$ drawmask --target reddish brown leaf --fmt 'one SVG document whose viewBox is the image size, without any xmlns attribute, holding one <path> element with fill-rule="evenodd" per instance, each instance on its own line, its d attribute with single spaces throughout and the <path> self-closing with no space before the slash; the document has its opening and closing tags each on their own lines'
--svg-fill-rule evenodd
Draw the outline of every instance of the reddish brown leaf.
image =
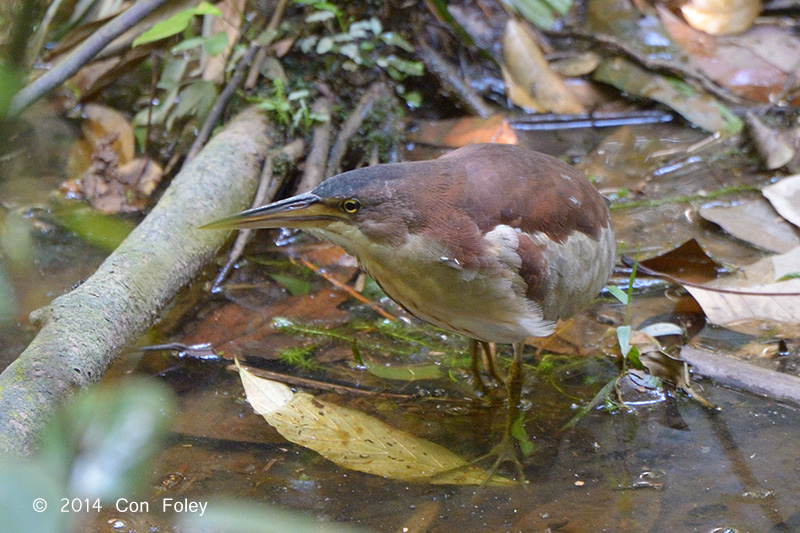
<svg viewBox="0 0 800 533">
<path fill-rule="evenodd" d="M 695 239 L 691 239 L 677 248 L 659 256 L 639 262 L 640 265 L 651 271 L 680 280 L 698 283 L 703 283 L 716 279 L 718 272 L 718 265 L 706 253 Z"/>
</svg>

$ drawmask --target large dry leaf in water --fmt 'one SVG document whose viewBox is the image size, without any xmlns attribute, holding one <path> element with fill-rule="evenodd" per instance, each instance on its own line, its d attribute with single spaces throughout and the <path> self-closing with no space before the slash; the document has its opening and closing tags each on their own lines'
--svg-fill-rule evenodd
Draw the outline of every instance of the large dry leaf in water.
<svg viewBox="0 0 800 533">
<path fill-rule="evenodd" d="M 362 412 L 320 400 L 307 393 L 294 393 L 285 385 L 255 375 L 237 362 L 246 396 L 255 411 L 262 415 L 282 436 L 291 442 L 309 448 L 342 467 L 367 473 L 405 481 L 418 481 L 437 484 L 474 485 L 485 483 L 490 474 L 477 467 L 469 465 L 467 461 L 443 447 L 392 427 Z M 513 485 L 513 480 L 495 475 L 488 480 L 489 485 Z"/>
<path fill-rule="evenodd" d="M 729 234 L 765 250 L 778 253 L 784 253 L 800 245 L 800 233 L 790 224 L 781 218 L 765 199 L 760 198 L 735 203 L 731 205 L 712 205 L 700 207 L 699 213 L 703 218 L 717 224 Z"/>
<path fill-rule="evenodd" d="M 704 285 L 683 284 L 687 291 L 698 301 L 710 322 L 733 329 L 747 332 L 759 331 L 757 326 L 759 322 L 768 322 L 787 330 L 795 331 L 800 328 L 800 279 L 791 276 L 800 273 L 800 246 L 787 253 L 768 257 L 744 268 L 739 275 L 722 278 Z"/>
<path fill-rule="evenodd" d="M 762 191 L 764 196 L 768 199 L 777 212 L 784 218 L 796 226 L 800 228 L 800 175 L 796 175 L 784 178 L 774 184 L 767 187 Z"/>
<path fill-rule="evenodd" d="M 584 107 L 571 95 L 569 90 L 557 74 L 552 70 L 535 40 L 524 25 L 512 17 L 507 22 L 503 39 L 503 47 L 504 63 L 502 71 L 507 85 L 508 96 L 516 105 L 532 111 L 540 111 L 544 110 L 557 113 L 570 114 L 585 113 Z"/>
</svg>

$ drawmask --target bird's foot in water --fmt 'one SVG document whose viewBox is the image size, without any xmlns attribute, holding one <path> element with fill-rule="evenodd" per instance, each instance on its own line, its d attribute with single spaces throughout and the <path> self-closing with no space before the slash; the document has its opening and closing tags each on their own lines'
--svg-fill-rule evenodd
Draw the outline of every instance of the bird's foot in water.
<svg viewBox="0 0 800 533">
<path fill-rule="evenodd" d="M 509 463 L 513 466 L 516 475 L 516 479 L 519 483 L 526 484 L 528 483 L 524 473 L 522 457 L 529 454 L 531 450 L 532 444 L 525 434 L 522 439 L 518 437 L 516 429 L 522 428 L 524 433 L 520 417 L 519 421 L 514 423 L 511 427 L 507 429 L 503 438 L 499 443 L 494 446 L 490 452 L 470 462 L 470 464 L 474 464 L 494 459 L 485 479 L 483 485 L 489 484 L 493 477 L 498 476 L 498 471 L 501 465 Z"/>
</svg>

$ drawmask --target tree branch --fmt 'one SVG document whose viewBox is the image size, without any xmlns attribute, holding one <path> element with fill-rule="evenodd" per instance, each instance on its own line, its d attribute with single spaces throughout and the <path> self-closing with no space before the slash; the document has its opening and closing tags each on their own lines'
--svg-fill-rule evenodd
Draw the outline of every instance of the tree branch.
<svg viewBox="0 0 800 533">
<path fill-rule="evenodd" d="M 12 99 L 9 110 L 9 116 L 16 116 L 26 109 L 36 101 L 76 73 L 79 69 L 93 58 L 107 45 L 120 35 L 164 4 L 170 0 L 141 0 L 136 2 L 129 8 L 103 26 L 51 70 L 41 76 L 21 90 Z"/>
<path fill-rule="evenodd" d="M 174 179 L 157 205 L 130 235 L 80 287 L 54 300 L 49 306 L 34 313 L 31 319 L 42 328 L 29 346 L 0 376 L 0 453 L 29 453 L 35 448 L 41 431 L 58 405 L 74 392 L 98 381 L 123 347 L 134 341 L 154 323 L 161 311 L 184 285 L 192 279 L 226 240 L 226 232 L 198 230 L 198 226 L 244 208 L 250 203 L 257 184 L 261 166 L 270 144 L 267 134 L 268 122 L 264 115 L 253 109 L 239 115 L 198 154 Z"/>
</svg>

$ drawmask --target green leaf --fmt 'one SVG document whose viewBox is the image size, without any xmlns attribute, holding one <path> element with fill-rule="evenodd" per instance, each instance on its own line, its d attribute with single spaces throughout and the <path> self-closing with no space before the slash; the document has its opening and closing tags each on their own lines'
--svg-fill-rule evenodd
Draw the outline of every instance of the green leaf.
<svg viewBox="0 0 800 533">
<path fill-rule="evenodd" d="M 274 274 L 269 274 L 272 279 L 286 288 L 292 296 L 296 296 L 306 294 L 311 290 L 311 283 L 307 281 L 283 274 L 273 273 Z"/>
<path fill-rule="evenodd" d="M 175 409 L 175 402 L 170 390 L 160 382 L 141 379 L 117 382 L 112 385 L 100 386 L 76 397 L 46 428 L 41 448 L 42 457 L 51 467 L 52 475 L 69 483 L 66 493 L 81 498 L 99 498 L 106 502 L 122 497 L 127 497 L 148 483 L 152 458 L 159 451 Z"/>
<path fill-rule="evenodd" d="M 229 43 L 227 34 L 223 31 L 219 31 L 213 35 L 206 38 L 203 43 L 203 47 L 207 54 L 214 56 L 221 54 L 225 49 Z"/>
<path fill-rule="evenodd" d="M 55 222 L 67 230 L 72 232 L 86 242 L 103 250 L 112 251 L 120 244 L 135 227 L 133 222 L 111 215 L 101 213 L 83 204 L 68 203 L 56 207 L 51 212 Z"/>
<path fill-rule="evenodd" d="M 434 364 L 399 366 L 388 366 L 377 364 L 367 363 L 366 366 L 368 372 L 380 378 L 402 381 L 433 380 L 443 377 L 441 369 L 439 365 Z"/>
<path fill-rule="evenodd" d="M 396 32 L 387 32 L 380 35 L 380 39 L 385 43 L 392 46 L 396 46 L 402 49 L 407 52 L 412 53 L 415 51 L 413 45 L 406 40 Z"/>
<path fill-rule="evenodd" d="M 627 293 L 615 286 L 610 285 L 606 287 L 606 288 L 611 295 L 613 296 L 624 305 L 628 305 L 629 301 L 630 301 Z"/>
<path fill-rule="evenodd" d="M 213 4 L 209 2 L 204 0 L 194 8 L 194 14 L 199 15 L 212 15 L 222 17 L 222 12 Z"/>
<path fill-rule="evenodd" d="M 593 409 L 598 406 L 601 402 L 608 403 L 610 396 L 616 385 L 618 378 L 616 377 L 607 382 L 603 387 L 593 398 L 590 402 L 580 408 L 576 414 L 560 429 L 564 431 L 573 427 L 587 414 Z"/>
<path fill-rule="evenodd" d="M 543 0 L 506 0 L 506 3 L 511 5 L 513 9 L 519 13 L 523 17 L 536 26 L 543 29 L 552 29 L 555 23 L 555 18 L 552 12 L 551 6 Z"/>
<path fill-rule="evenodd" d="M 328 11 L 317 11 L 310 14 L 305 18 L 305 22 L 308 23 L 321 22 L 335 18 L 335 13 Z"/>
<path fill-rule="evenodd" d="M 306 89 L 300 89 L 302 90 L 291 91 L 287 96 L 287 101 L 294 101 L 304 99 L 310 95 L 310 91 Z"/>
<path fill-rule="evenodd" d="M 318 2 L 313 4 L 313 7 L 318 10 L 328 11 L 338 16 L 342 14 L 341 9 L 335 4 L 328 2 Z"/>
<path fill-rule="evenodd" d="M 631 346 L 627 355 L 627 358 L 631 363 L 634 368 L 641 370 L 646 369 L 642 362 L 640 356 L 639 349 L 635 346 Z"/>
<path fill-rule="evenodd" d="M 185 39 L 170 49 L 173 54 L 196 48 L 203 45 L 206 39 L 207 38 L 199 36 Z"/>
<path fill-rule="evenodd" d="M 416 91 L 411 91 L 403 94 L 402 96 L 410 107 L 414 109 L 419 108 L 422 102 L 422 96 L 420 92 Z"/>
<path fill-rule="evenodd" d="M 789 281 L 787 280 L 795 279 L 799 279 L 800 277 L 800 272 L 794 272 L 785 275 L 777 279 L 776 282 Z"/>
<path fill-rule="evenodd" d="M 512 424 L 511 431 L 511 435 L 517 440 L 521 453 L 526 457 L 530 456 L 534 449 L 534 445 L 527 433 L 524 426 L 524 414 L 522 412 Z"/>
<path fill-rule="evenodd" d="M 630 341 L 631 327 L 632 326 L 627 325 L 623 326 L 618 326 L 616 332 L 618 341 L 622 355 L 627 358 L 627 357 L 631 349 Z"/>
<path fill-rule="evenodd" d="M 194 10 L 184 10 L 170 18 L 159 22 L 143 33 L 133 41 L 132 46 L 134 48 L 140 45 L 145 44 L 167 38 L 182 33 L 188 26 L 194 15 Z"/>
<path fill-rule="evenodd" d="M 567 14 L 572 4 L 572 0 L 546 0 L 546 3 L 550 5 L 553 9 L 563 16 Z"/>
<path fill-rule="evenodd" d="M 195 15 L 209 15 L 222 16 L 221 11 L 213 5 L 203 0 L 198 6 L 181 11 L 169 18 L 158 22 L 149 29 L 137 37 L 132 44 L 134 48 L 140 45 L 153 42 L 179 34 L 186 30 Z"/>
<path fill-rule="evenodd" d="M 201 125 L 217 98 L 217 89 L 213 83 L 209 81 L 197 81 L 188 85 L 181 91 L 177 104 L 170 113 L 166 121 L 167 130 L 171 130 L 175 120 L 193 118 Z"/>
<path fill-rule="evenodd" d="M 23 85 L 23 77 L 21 72 L 16 69 L 13 65 L 4 60 L 0 59 L 0 118 L 6 117 L 12 99 L 14 96 Z"/>
</svg>

